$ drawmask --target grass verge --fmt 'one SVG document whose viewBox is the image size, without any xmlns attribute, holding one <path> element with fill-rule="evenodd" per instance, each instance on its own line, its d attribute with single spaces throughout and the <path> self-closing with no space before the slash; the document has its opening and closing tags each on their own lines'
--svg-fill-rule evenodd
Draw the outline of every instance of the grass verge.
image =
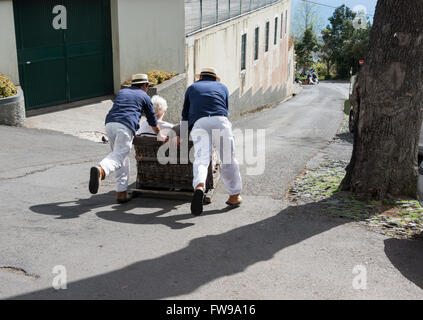
<svg viewBox="0 0 423 320">
<path fill-rule="evenodd" d="M 411 239 L 423 239 L 423 209 L 416 200 L 410 199 L 392 199 L 381 201 L 362 202 L 354 198 L 351 193 L 347 192 L 341 191 L 339 187 L 342 180 L 345 175 L 345 168 L 347 164 L 345 161 L 335 161 L 329 160 L 324 162 L 316 169 L 307 170 L 304 174 L 298 177 L 289 191 L 289 200 L 298 204 L 318 202 L 328 214 L 345 217 L 364 224 L 379 232 L 391 237 Z"/>
</svg>

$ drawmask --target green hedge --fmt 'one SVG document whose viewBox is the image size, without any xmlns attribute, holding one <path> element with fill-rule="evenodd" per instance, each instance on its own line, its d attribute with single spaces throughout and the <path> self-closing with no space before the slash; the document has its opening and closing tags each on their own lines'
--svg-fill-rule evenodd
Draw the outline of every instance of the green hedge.
<svg viewBox="0 0 423 320">
<path fill-rule="evenodd" d="M 345 100 L 344 105 L 344 111 L 345 115 L 349 115 L 351 107 L 350 101 L 349 100 Z"/>
</svg>

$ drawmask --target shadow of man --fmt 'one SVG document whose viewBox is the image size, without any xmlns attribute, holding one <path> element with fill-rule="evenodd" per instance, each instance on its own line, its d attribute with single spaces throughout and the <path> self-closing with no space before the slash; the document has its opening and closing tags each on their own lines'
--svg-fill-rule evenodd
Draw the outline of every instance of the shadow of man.
<svg viewBox="0 0 423 320">
<path fill-rule="evenodd" d="M 168 200 L 163 200 L 157 201 L 157 199 L 145 198 L 136 198 L 129 203 L 119 206 L 113 206 L 111 210 L 99 212 L 95 214 L 100 218 L 111 221 L 122 223 L 152 225 L 161 224 L 173 229 L 182 229 L 195 225 L 191 222 L 181 222 L 184 220 L 192 219 L 195 217 L 191 214 L 177 214 L 165 215 L 178 208 L 176 207 L 185 203 L 184 201 Z M 130 212 L 137 208 L 159 209 L 152 213 L 145 213 L 139 214 Z M 231 209 L 228 207 L 221 210 L 211 210 L 204 212 L 202 216 L 217 214 L 221 214 Z"/>
<path fill-rule="evenodd" d="M 416 240 L 418 241 L 391 238 L 384 241 L 385 247 L 385 253 L 395 268 L 400 271 L 402 275 L 422 289 L 423 289 L 423 241 Z"/>
<path fill-rule="evenodd" d="M 218 235 L 208 235 L 192 240 L 186 247 L 174 252 L 155 258 L 138 262 L 118 270 L 68 284 L 67 290 L 56 291 L 52 289 L 47 289 L 13 298 L 20 299 L 102 299 L 106 298 L 121 299 L 161 299 L 189 293 L 203 285 L 219 278 L 239 273 L 255 263 L 268 260 L 280 251 L 313 236 L 329 230 L 351 220 L 335 218 L 316 212 L 318 204 L 313 203 L 300 206 L 286 208 L 279 213 L 264 220 L 237 228 Z"/>
<path fill-rule="evenodd" d="M 73 219 L 77 218 L 82 215 L 90 212 L 95 209 L 105 207 L 112 205 L 116 203 L 115 192 L 111 190 L 111 192 L 104 194 L 95 195 L 85 199 L 79 199 L 71 201 L 67 201 L 52 203 L 41 204 L 32 206 L 29 209 L 34 212 L 45 215 L 57 216 L 57 219 Z"/>
<path fill-rule="evenodd" d="M 11 298 L 17 299 L 162 299 L 190 293 L 203 285 L 219 278 L 239 273 L 255 263 L 269 260 L 279 251 L 353 220 L 329 216 L 321 202 L 288 207 L 272 217 L 216 235 L 207 235 L 193 240 L 184 248 L 153 259 L 140 261 L 120 269 L 93 277 L 69 283 L 67 290 L 46 289 Z M 175 215 L 168 217 L 161 217 L 176 208 L 178 201 L 159 201 L 161 209 L 153 213 L 138 215 L 128 212 L 138 207 L 157 208 L 158 202 L 153 199 L 143 199 L 138 203 L 134 201 L 122 206 L 116 206 L 111 210 L 97 213 L 101 218 L 122 223 L 157 224 L 164 224 L 172 228 L 187 227 L 193 223 L 181 225 L 180 220 L 192 219 L 191 214 Z M 423 241 L 388 239 L 385 242 L 385 253 L 395 267 L 407 278 L 423 289 Z M 90 206 L 86 202 L 94 204 L 94 208 L 108 205 L 101 204 L 102 196 L 96 200 L 79 200 L 75 211 L 57 213 L 62 204 L 49 204 L 33 207 L 34 212 L 57 215 L 62 218 L 68 214 L 74 217 L 90 211 Z M 225 209 L 220 211 L 212 210 L 203 214 L 223 213 Z"/>
<path fill-rule="evenodd" d="M 191 214 L 177 214 L 165 215 L 177 209 L 179 205 L 183 205 L 187 201 L 161 199 L 145 198 L 137 197 L 125 204 L 117 204 L 115 198 L 115 192 L 112 191 L 108 193 L 91 196 L 90 198 L 77 200 L 42 204 L 31 206 L 30 210 L 36 213 L 47 215 L 57 216 L 57 219 L 74 219 L 79 217 L 84 214 L 103 208 L 109 208 L 109 210 L 100 211 L 95 213 L 99 218 L 120 223 L 139 224 L 151 224 L 149 225 L 161 224 L 167 226 L 172 229 L 181 229 L 195 225 L 193 223 L 185 223 L 180 221 L 194 218 Z M 220 210 L 205 211 L 203 215 L 219 214 L 228 211 L 230 207 Z M 140 209 L 148 211 L 156 209 L 156 211 L 149 213 L 135 213 L 136 209 Z"/>
</svg>

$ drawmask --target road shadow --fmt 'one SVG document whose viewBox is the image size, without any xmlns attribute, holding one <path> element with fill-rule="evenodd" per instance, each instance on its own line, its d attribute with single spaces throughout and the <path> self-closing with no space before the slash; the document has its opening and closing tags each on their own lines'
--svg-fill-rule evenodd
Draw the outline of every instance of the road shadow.
<svg viewBox="0 0 423 320">
<path fill-rule="evenodd" d="M 109 193 L 94 195 L 89 198 L 61 202 L 41 204 L 28 208 L 35 213 L 46 215 L 56 216 L 56 219 L 72 219 L 79 218 L 81 215 L 93 212 L 101 219 L 122 223 L 136 224 L 155 225 L 159 224 L 164 225 L 172 229 L 182 229 L 195 225 L 191 222 L 182 222 L 185 220 L 192 219 L 193 215 L 189 213 L 185 214 L 168 214 L 178 209 L 178 206 L 185 204 L 188 201 L 162 199 L 158 200 L 153 198 L 137 197 L 125 204 L 117 204 L 114 190 Z M 232 209 L 231 207 L 227 207 L 220 210 L 208 210 L 206 205 L 204 215 L 221 214 Z M 142 209 L 143 213 L 136 213 L 138 209 Z M 152 211 L 154 212 L 144 213 L 146 211 Z M 103 208 L 107 208 L 107 210 L 100 210 Z"/>
<path fill-rule="evenodd" d="M 322 80 L 318 81 L 321 83 L 330 84 L 340 84 L 342 83 L 347 84 L 351 82 L 349 80 L 345 80 L 339 79 L 341 80 Z"/>
<path fill-rule="evenodd" d="M 341 132 L 336 134 L 335 139 L 338 139 L 346 142 L 350 144 L 353 144 L 354 141 L 354 137 L 352 133 L 348 132 Z"/>
<path fill-rule="evenodd" d="M 212 281 L 242 272 L 254 264 L 272 259 L 274 255 L 284 249 L 344 224 L 353 222 L 353 220 L 330 214 L 327 210 L 327 203 L 329 199 L 324 201 L 294 206 L 290 206 L 269 218 L 233 229 L 219 235 L 207 235 L 191 240 L 187 246 L 181 249 L 156 258 L 140 261 L 111 272 L 69 283 L 66 290 L 46 289 L 10 298 L 17 299 L 163 299 L 191 293 L 202 286 Z M 385 244 L 385 251 L 392 264 L 408 279 L 421 288 L 423 284 L 423 242 L 391 239 L 386 239 Z M 175 229 L 181 228 L 181 221 L 190 218 L 192 224 L 192 216 L 188 214 L 176 215 L 170 218 L 160 216 L 175 207 L 174 203 L 165 206 L 161 204 L 162 209 L 157 212 L 136 217 L 127 212 L 131 208 L 135 208 L 136 204 L 132 203 L 129 207 L 120 206 L 118 210 L 111 210 L 98 213 L 98 217 L 122 223 L 164 224 Z M 205 210 L 204 215 L 221 213 L 225 210 Z M 52 208 L 47 205 L 43 209 L 54 208 L 54 203 Z M 87 212 L 86 207 L 79 212 Z M 157 207 L 156 200 L 153 207 Z"/>
<path fill-rule="evenodd" d="M 291 206 L 269 218 L 216 235 L 207 235 L 193 240 L 185 247 L 179 250 L 159 257 L 138 262 L 118 270 L 68 284 L 67 290 L 56 291 L 52 289 L 47 289 L 15 297 L 11 299 L 161 299 L 191 293 L 203 285 L 217 279 L 239 273 L 255 263 L 269 260 L 280 251 L 304 240 L 343 224 L 352 220 L 329 216 L 327 213 L 318 212 L 321 208 L 318 202 L 299 206 Z"/>
<path fill-rule="evenodd" d="M 385 253 L 395 268 L 406 278 L 422 289 L 423 289 L 423 241 L 399 239 L 390 238 L 384 241 L 385 247 Z"/>
<path fill-rule="evenodd" d="M 312 145 L 326 143 L 326 141 L 321 138 L 312 136 L 296 137 L 289 137 L 282 135 L 278 135 L 274 137 L 274 139 L 283 141 L 285 145 L 294 146 L 298 146 L 303 147 L 308 145 Z"/>
<path fill-rule="evenodd" d="M 167 226 L 172 229 L 182 229 L 195 225 L 191 222 L 182 222 L 185 220 L 191 220 L 195 217 L 190 213 L 165 215 L 174 210 L 176 210 L 178 205 L 186 204 L 186 201 L 166 200 L 160 199 L 160 200 L 149 198 L 135 198 L 129 203 L 112 207 L 112 210 L 97 212 L 96 214 L 99 218 L 120 223 L 151 225 L 155 225 L 159 224 Z M 219 210 L 207 210 L 207 206 L 205 206 L 202 216 L 220 214 L 231 210 L 234 208 L 228 207 Z M 131 212 L 138 208 L 147 209 L 158 209 L 155 212 L 138 214 Z"/>
<path fill-rule="evenodd" d="M 82 215 L 90 212 L 96 209 L 116 204 L 115 192 L 111 192 L 103 194 L 94 195 L 89 198 L 79 199 L 75 200 L 51 203 L 42 204 L 31 206 L 29 209 L 34 212 L 40 214 L 47 215 L 56 216 L 56 219 L 73 219 L 78 218 Z"/>
</svg>

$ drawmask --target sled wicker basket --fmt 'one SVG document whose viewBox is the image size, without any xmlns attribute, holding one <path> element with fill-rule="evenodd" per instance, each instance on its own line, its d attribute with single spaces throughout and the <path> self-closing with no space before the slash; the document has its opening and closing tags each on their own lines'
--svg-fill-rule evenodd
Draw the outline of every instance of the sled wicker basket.
<svg viewBox="0 0 423 320">
<path fill-rule="evenodd" d="M 179 148 L 178 153 L 177 164 L 167 164 L 163 165 L 159 163 L 157 159 L 158 149 L 162 146 L 162 142 L 157 141 L 156 137 L 144 137 L 136 136 L 133 142 L 136 154 L 137 164 L 137 178 L 136 189 L 164 189 L 172 191 L 193 191 L 192 183 L 193 179 L 193 168 L 192 163 L 185 164 L 181 163 Z M 216 188 L 219 178 L 219 167 L 217 154 L 214 151 L 208 170 L 208 175 L 206 183 L 206 191 Z M 188 142 L 188 150 L 192 149 L 192 141 Z"/>
</svg>

